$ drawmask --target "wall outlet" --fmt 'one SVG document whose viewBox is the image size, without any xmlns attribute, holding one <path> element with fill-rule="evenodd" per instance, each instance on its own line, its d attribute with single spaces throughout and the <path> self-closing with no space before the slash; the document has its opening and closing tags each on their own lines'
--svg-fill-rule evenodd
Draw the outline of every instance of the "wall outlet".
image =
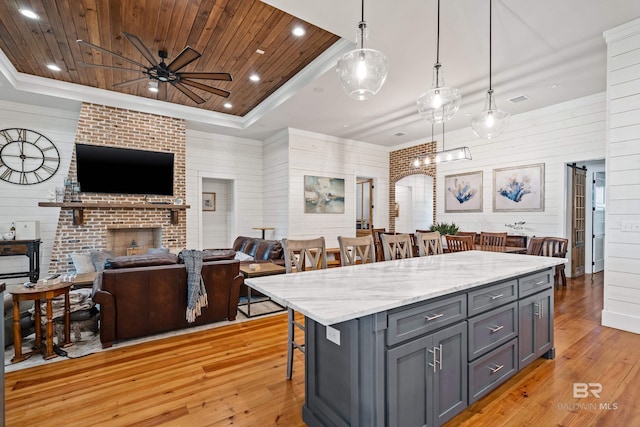
<svg viewBox="0 0 640 427">
<path fill-rule="evenodd" d="M 339 346 L 340 346 L 340 331 L 337 329 L 333 328 L 329 326 L 326 326 L 326 339 L 334 343 Z"/>
<path fill-rule="evenodd" d="M 632 221 L 623 221 L 621 224 L 621 231 L 626 232 L 640 232 L 640 222 Z"/>
</svg>

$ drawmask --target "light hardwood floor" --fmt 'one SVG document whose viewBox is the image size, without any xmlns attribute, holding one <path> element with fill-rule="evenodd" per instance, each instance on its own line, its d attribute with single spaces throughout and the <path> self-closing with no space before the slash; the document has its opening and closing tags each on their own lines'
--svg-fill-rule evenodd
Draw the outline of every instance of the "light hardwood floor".
<svg viewBox="0 0 640 427">
<path fill-rule="evenodd" d="M 304 400 L 303 355 L 297 351 L 292 381 L 285 381 L 286 351 L 286 314 L 119 349 L 44 366 L 6 374 L 6 426 L 34 425 L 39 426 L 229 426 L 302 426 L 301 409 Z M 640 425 L 640 350 L 640 336 L 600 326 L 600 312 L 602 308 L 602 273 L 569 281 L 566 289 L 557 290 L 555 296 L 555 330 L 556 360 L 539 359 L 488 396 L 471 406 L 446 426 L 483 426 L 636 426 Z M 600 398 L 573 399 L 573 382 L 602 383 Z"/>
</svg>

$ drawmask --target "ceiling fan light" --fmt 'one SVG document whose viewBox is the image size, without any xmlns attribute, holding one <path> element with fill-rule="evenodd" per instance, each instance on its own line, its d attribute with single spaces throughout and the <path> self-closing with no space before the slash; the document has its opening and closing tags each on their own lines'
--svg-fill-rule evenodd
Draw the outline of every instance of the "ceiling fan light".
<svg viewBox="0 0 640 427">
<path fill-rule="evenodd" d="M 477 136 L 481 138 L 490 139 L 499 136 L 503 132 L 507 125 L 510 117 L 509 113 L 497 109 L 493 95 L 493 90 L 488 90 L 484 110 L 476 114 L 472 117 L 471 124 L 472 129 Z"/>
<path fill-rule="evenodd" d="M 337 69 L 340 83 L 344 91 L 351 97 L 358 100 L 364 100 L 369 99 L 378 93 L 386 79 L 389 67 L 388 59 L 382 52 L 372 49 L 356 49 L 343 55 L 338 62 Z"/>
<path fill-rule="evenodd" d="M 37 20 L 39 19 L 39 15 L 36 14 L 36 13 L 29 9 L 22 8 L 18 10 L 22 15 L 30 19 Z"/>
<path fill-rule="evenodd" d="M 442 70 L 440 70 L 440 64 L 436 63 L 434 67 L 434 71 L 432 88 L 420 96 L 417 101 L 417 105 L 419 114 L 430 123 L 438 124 L 450 120 L 459 109 L 462 96 L 459 90 L 445 85 Z"/>
</svg>

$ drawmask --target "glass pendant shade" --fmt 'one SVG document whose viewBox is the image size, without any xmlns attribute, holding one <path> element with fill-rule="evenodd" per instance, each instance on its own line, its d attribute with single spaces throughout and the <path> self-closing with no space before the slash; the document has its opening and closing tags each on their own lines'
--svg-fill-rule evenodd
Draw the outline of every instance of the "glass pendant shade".
<svg viewBox="0 0 640 427">
<path fill-rule="evenodd" d="M 441 64 L 436 63 L 434 67 L 432 88 L 420 96 L 417 101 L 418 111 L 421 116 L 429 122 L 437 124 L 450 120 L 458 110 L 460 106 L 462 96 L 459 90 L 445 85 L 442 70 L 440 70 Z"/>
<path fill-rule="evenodd" d="M 361 48 L 348 52 L 341 57 L 338 62 L 337 69 L 340 83 L 344 91 L 351 97 L 358 100 L 366 100 L 376 95 L 384 83 L 386 79 L 389 68 L 388 60 L 382 52 L 372 49 Z"/>
<path fill-rule="evenodd" d="M 486 101 L 484 110 L 476 114 L 472 117 L 471 126 L 476 135 L 481 138 L 490 139 L 498 136 L 503 132 L 508 122 L 510 115 L 509 113 L 497 109 L 493 95 L 493 90 L 489 90 L 487 93 Z"/>
</svg>

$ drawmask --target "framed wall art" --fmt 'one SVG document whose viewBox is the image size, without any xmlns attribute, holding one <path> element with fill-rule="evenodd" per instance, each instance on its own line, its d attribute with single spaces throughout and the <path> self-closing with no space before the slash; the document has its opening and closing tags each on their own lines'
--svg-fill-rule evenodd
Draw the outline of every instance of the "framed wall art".
<svg viewBox="0 0 640 427">
<path fill-rule="evenodd" d="M 205 211 L 215 211 L 216 209 L 216 193 L 212 192 L 203 192 L 202 195 L 202 210 Z"/>
<path fill-rule="evenodd" d="M 445 212 L 482 212 L 483 208 L 482 201 L 482 191 L 483 171 L 476 171 L 465 173 L 445 176 L 444 182 L 445 188 Z"/>
<path fill-rule="evenodd" d="M 537 164 L 497 169 L 493 170 L 493 212 L 529 211 L 531 212 L 538 211 L 544 211 L 544 163 Z"/>
<path fill-rule="evenodd" d="M 345 211 L 344 203 L 345 189 L 345 180 L 341 178 L 337 178 L 310 176 L 304 175 L 304 191 L 305 213 L 320 213 L 343 214 Z"/>
</svg>

